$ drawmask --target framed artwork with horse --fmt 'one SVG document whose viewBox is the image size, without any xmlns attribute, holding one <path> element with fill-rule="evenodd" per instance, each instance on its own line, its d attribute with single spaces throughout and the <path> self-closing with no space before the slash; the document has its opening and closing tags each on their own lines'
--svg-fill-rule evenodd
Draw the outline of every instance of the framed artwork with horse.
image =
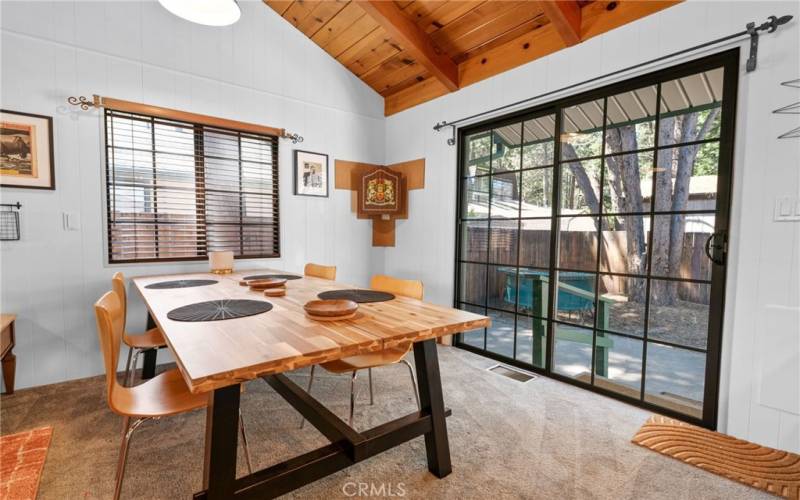
<svg viewBox="0 0 800 500">
<path fill-rule="evenodd" d="M 55 190 L 52 117 L 5 110 L 0 110 L 0 187 L 7 187 Z"/>
</svg>

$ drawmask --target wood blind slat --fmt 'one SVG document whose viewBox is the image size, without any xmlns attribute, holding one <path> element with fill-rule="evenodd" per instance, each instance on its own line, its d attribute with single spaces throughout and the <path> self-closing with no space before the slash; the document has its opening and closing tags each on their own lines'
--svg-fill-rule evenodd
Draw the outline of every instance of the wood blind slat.
<svg viewBox="0 0 800 500">
<path fill-rule="evenodd" d="M 203 260 L 212 250 L 233 250 L 237 258 L 279 257 L 280 253 L 279 230 L 278 137 L 274 136 L 111 109 L 106 109 L 106 156 L 109 263 L 146 262 L 162 260 Z"/>
</svg>

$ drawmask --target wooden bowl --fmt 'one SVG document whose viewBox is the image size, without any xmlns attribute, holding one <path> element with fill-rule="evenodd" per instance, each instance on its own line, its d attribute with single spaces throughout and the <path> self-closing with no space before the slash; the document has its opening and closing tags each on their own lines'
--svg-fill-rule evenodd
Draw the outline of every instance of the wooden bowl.
<svg viewBox="0 0 800 500">
<path fill-rule="evenodd" d="M 354 314 L 358 308 L 358 304 L 349 300 L 313 300 L 308 302 L 304 305 L 304 309 L 308 315 L 318 317 L 340 317 Z"/>
<path fill-rule="evenodd" d="M 274 288 L 284 286 L 287 280 L 285 279 L 278 279 L 270 278 L 272 279 L 255 280 L 249 281 L 249 286 L 251 290 L 264 290 L 270 288 Z"/>
<path fill-rule="evenodd" d="M 310 314 L 307 312 L 305 313 L 306 317 L 310 319 L 315 321 L 328 322 L 342 321 L 351 319 L 355 318 L 360 315 L 357 310 L 352 313 L 341 316 L 319 316 Z"/>
<path fill-rule="evenodd" d="M 285 287 L 281 287 L 269 288 L 265 289 L 263 293 L 265 296 L 272 297 L 278 297 L 285 296 L 286 292 L 286 287 L 284 286 Z"/>
</svg>

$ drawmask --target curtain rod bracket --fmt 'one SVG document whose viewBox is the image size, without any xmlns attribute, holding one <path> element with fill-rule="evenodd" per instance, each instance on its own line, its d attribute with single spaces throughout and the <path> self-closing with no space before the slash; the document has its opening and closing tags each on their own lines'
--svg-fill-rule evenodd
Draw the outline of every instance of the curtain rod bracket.
<svg viewBox="0 0 800 500">
<path fill-rule="evenodd" d="M 447 139 L 447 144 L 453 147 L 456 143 L 456 126 L 450 124 L 446 121 L 442 121 L 435 124 L 433 128 L 436 132 L 440 132 L 442 128 L 450 126 L 451 130 L 451 137 Z"/>
<path fill-rule="evenodd" d="M 291 133 L 287 131 L 284 128 L 280 137 L 286 139 L 290 139 L 293 144 L 301 143 L 305 140 L 304 139 L 303 137 L 296 133 Z"/>
<path fill-rule="evenodd" d="M 80 107 L 81 109 L 85 111 L 92 107 L 98 108 L 102 107 L 101 98 L 97 94 L 93 95 L 91 102 L 86 97 L 82 96 L 77 97 L 71 96 L 67 98 L 67 102 L 71 105 L 75 105 Z"/>
<path fill-rule="evenodd" d="M 775 32 L 779 26 L 785 24 L 791 20 L 793 16 L 786 15 L 779 18 L 773 15 L 768 17 L 768 20 L 757 27 L 754 22 L 750 22 L 746 26 L 747 33 L 750 37 L 750 52 L 746 66 L 746 71 L 751 72 L 755 71 L 757 64 L 757 57 L 759 37 L 759 31 L 766 30 L 768 34 Z"/>
</svg>

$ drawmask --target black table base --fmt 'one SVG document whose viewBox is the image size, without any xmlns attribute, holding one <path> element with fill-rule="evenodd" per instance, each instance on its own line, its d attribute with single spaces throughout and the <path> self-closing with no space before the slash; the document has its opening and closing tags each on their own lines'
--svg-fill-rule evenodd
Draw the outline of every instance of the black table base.
<svg viewBox="0 0 800 500">
<path fill-rule="evenodd" d="M 237 479 L 236 468 L 240 391 L 239 384 L 215 390 L 207 411 L 206 448 L 203 491 L 194 494 L 194 499 L 261 499 L 278 497 L 422 435 L 425 439 L 428 470 L 441 479 L 452 472 L 445 418 L 452 412 L 444 408 L 435 339 L 413 344 L 421 410 L 362 432 L 356 431 L 282 374 L 262 377 L 266 382 L 330 441 L 328 445 Z"/>
<path fill-rule="evenodd" d="M 155 375 L 158 349 L 149 349 L 143 352 L 144 358 L 143 362 L 142 379 L 144 380 L 153 378 Z M 156 327 L 156 324 L 152 317 L 148 311 L 146 329 L 149 330 Z"/>
</svg>

